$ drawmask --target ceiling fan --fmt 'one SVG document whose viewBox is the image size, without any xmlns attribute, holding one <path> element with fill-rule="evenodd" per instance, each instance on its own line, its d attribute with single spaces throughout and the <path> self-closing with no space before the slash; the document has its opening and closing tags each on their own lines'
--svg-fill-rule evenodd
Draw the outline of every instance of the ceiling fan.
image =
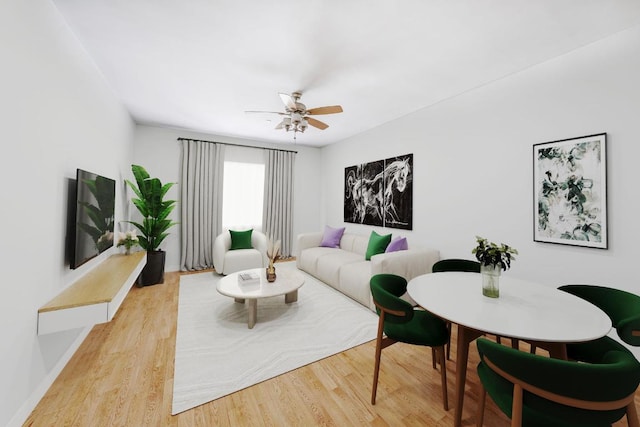
<svg viewBox="0 0 640 427">
<path fill-rule="evenodd" d="M 321 130 L 325 129 L 329 127 L 326 123 L 309 116 L 316 115 L 334 114 L 344 112 L 340 105 L 327 106 L 307 109 L 305 105 L 300 102 L 301 92 L 297 91 L 290 95 L 285 93 L 278 93 L 285 106 L 285 112 L 263 111 L 246 111 L 246 113 L 270 113 L 285 116 L 281 122 L 274 129 L 283 129 L 287 132 L 291 131 L 294 132 L 294 141 L 298 132 L 303 133 L 307 128 L 310 125 Z"/>
</svg>

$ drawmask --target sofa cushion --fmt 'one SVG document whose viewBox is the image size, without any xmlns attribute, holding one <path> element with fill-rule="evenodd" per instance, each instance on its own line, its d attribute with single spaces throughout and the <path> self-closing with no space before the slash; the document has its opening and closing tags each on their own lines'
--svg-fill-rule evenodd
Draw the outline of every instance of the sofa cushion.
<svg viewBox="0 0 640 427">
<path fill-rule="evenodd" d="M 315 276 L 333 287 L 338 287 L 339 281 L 339 274 L 340 270 L 343 266 L 351 263 L 364 261 L 362 255 L 347 251 L 338 249 L 333 249 L 333 252 L 325 254 L 318 258 L 316 268 Z"/>
<path fill-rule="evenodd" d="M 329 226 L 325 226 L 325 230 L 324 233 L 323 238 L 320 244 L 321 247 L 338 248 L 340 247 L 340 242 L 346 227 L 338 228 L 334 228 Z"/>
<path fill-rule="evenodd" d="M 364 235 L 360 235 L 349 233 L 345 233 L 342 238 L 340 245 L 340 248 L 348 251 L 361 254 L 364 259 L 369 239 L 369 236 Z"/>
<path fill-rule="evenodd" d="M 365 260 L 370 260 L 372 256 L 383 253 L 391 240 L 391 234 L 384 235 L 380 235 L 373 230 L 370 235 L 366 253 L 365 256 Z"/>
<path fill-rule="evenodd" d="M 408 249 L 408 245 L 407 241 L 405 237 L 397 237 L 391 241 L 385 250 L 386 253 L 399 251 Z"/>
<path fill-rule="evenodd" d="M 296 259 L 298 268 L 307 272 L 317 277 L 317 263 L 319 259 L 325 255 L 329 254 L 338 250 L 338 249 L 322 247 L 311 247 L 313 248 L 308 248 L 301 251 L 299 257 Z"/>
<path fill-rule="evenodd" d="M 363 261 L 351 263 L 343 265 L 340 269 L 338 290 L 363 305 L 373 310 L 375 310 L 371 294 L 369 283 L 371 275 L 371 270 L 370 261 Z"/>
<path fill-rule="evenodd" d="M 256 268 L 261 268 L 263 265 L 263 258 L 261 253 L 255 249 L 240 249 L 226 252 L 224 259 L 224 269 L 219 273 L 227 275 L 238 271 Z"/>
<path fill-rule="evenodd" d="M 251 237 L 253 229 L 243 231 L 239 231 L 229 230 L 231 237 L 231 243 L 230 250 L 248 249 L 252 249 L 252 241 Z"/>
</svg>

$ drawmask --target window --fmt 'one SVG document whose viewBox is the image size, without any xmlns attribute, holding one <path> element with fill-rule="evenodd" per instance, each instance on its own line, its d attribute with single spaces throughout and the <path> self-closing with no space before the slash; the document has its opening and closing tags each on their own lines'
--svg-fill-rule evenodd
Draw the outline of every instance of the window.
<svg viewBox="0 0 640 427">
<path fill-rule="evenodd" d="M 261 230 L 263 210 L 264 180 L 265 164 L 224 161 L 223 205 L 222 224 L 223 229 L 236 228 Z"/>
</svg>

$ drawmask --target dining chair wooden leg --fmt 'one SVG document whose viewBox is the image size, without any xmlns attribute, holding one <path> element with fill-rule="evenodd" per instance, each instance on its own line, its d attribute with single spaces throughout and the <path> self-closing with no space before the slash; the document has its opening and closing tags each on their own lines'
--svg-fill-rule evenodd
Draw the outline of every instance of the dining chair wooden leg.
<svg viewBox="0 0 640 427">
<path fill-rule="evenodd" d="M 476 427 L 482 427 L 483 425 L 484 412 L 486 400 L 486 391 L 482 385 L 481 387 L 482 389 L 480 394 L 479 399 L 476 417 Z"/>
<path fill-rule="evenodd" d="M 371 403 L 373 405 L 375 405 L 377 390 L 379 372 L 381 355 L 382 347 L 382 340 L 384 321 L 384 312 L 380 312 L 376 343 L 375 360 L 374 374 L 372 390 Z"/>
<path fill-rule="evenodd" d="M 435 350 L 432 346 L 431 350 L 432 354 L 432 368 L 434 369 L 438 368 L 436 366 L 436 363 L 437 355 Z"/>
<path fill-rule="evenodd" d="M 523 390 L 521 386 L 522 385 L 514 384 L 513 391 L 512 416 L 511 423 L 511 427 L 522 427 L 523 397 Z"/>
<path fill-rule="evenodd" d="M 446 347 L 442 346 L 437 349 L 436 353 L 437 353 L 440 365 L 441 373 L 442 390 L 443 406 L 445 411 L 448 411 L 449 407 L 448 406 L 448 399 L 447 384 L 446 371 L 445 348 Z"/>
<path fill-rule="evenodd" d="M 640 427 L 640 423 L 638 419 L 638 415 L 634 400 L 632 400 L 627 407 L 626 413 L 627 417 L 628 426 L 631 427 Z"/>
</svg>

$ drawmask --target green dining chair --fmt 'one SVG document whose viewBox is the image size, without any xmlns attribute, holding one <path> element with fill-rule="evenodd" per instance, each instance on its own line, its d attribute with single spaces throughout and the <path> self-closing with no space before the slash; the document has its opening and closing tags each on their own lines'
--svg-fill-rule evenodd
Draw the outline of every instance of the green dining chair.
<svg viewBox="0 0 640 427">
<path fill-rule="evenodd" d="M 443 259 L 436 262 L 432 267 L 432 273 L 441 272 L 453 271 L 464 272 L 475 272 L 480 273 L 480 268 L 481 266 L 479 262 L 471 260 L 463 259 L 449 258 L 451 259 Z"/>
<path fill-rule="evenodd" d="M 630 345 L 635 346 L 640 346 L 640 296 L 621 290 L 602 286 L 592 285 L 573 284 L 569 285 L 560 286 L 559 289 L 577 296 L 597 306 L 609 316 L 616 331 L 621 340 Z"/>
<path fill-rule="evenodd" d="M 406 291 L 407 281 L 403 277 L 391 274 L 376 274 L 369 280 L 374 303 L 379 317 L 376 345 L 374 375 L 371 399 L 371 403 L 375 405 L 382 349 L 398 342 L 431 347 L 434 366 L 437 360 L 440 365 L 442 387 L 443 407 L 448 410 L 446 370 L 444 355 L 444 346 L 447 342 L 449 337 L 445 322 L 441 319 L 424 310 L 416 309 L 408 302 L 400 298 Z"/>
<path fill-rule="evenodd" d="M 482 387 L 478 409 L 477 426 L 482 426 L 487 393 L 503 413 L 511 418 L 511 426 L 580 427 L 608 426 L 626 416 L 629 427 L 638 427 L 639 423 L 634 401 L 635 392 L 640 382 L 640 364 L 627 349 L 616 346 L 614 339 L 606 341 L 613 346 L 595 363 L 584 363 L 551 358 L 521 351 L 480 338 L 477 345 L 481 361 L 477 369 Z"/>
</svg>

